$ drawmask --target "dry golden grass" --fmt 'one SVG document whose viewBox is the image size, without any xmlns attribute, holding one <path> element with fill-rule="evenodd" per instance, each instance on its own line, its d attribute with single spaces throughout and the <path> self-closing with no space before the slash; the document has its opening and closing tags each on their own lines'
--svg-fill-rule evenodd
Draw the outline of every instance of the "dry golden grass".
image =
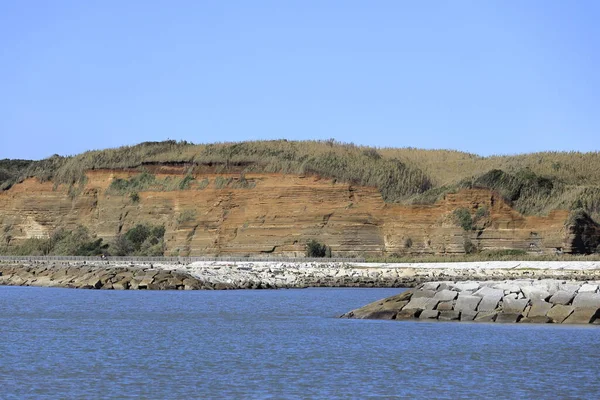
<svg viewBox="0 0 600 400">
<path fill-rule="evenodd" d="M 37 177 L 42 180 L 51 180 L 58 184 L 74 185 L 84 179 L 86 170 L 108 168 L 138 168 L 144 163 L 183 163 L 192 169 L 196 165 L 216 165 L 224 172 L 234 168 L 238 171 L 273 172 L 320 175 L 349 183 L 378 187 L 387 202 L 430 203 L 442 197 L 445 193 L 467 187 L 488 187 L 499 192 L 520 211 L 526 214 L 544 214 L 553 209 L 562 208 L 571 209 L 582 208 L 596 218 L 600 218 L 600 152 L 548 152 L 507 156 L 482 157 L 477 155 L 451 150 L 423 150 L 411 148 L 383 148 L 379 149 L 332 141 L 300 141 L 274 140 L 231 143 L 197 144 L 171 141 L 144 143 L 112 149 L 89 151 L 73 157 L 55 157 L 31 163 L 3 161 L 0 187 L 6 189 L 14 182 L 27 177 Z"/>
</svg>

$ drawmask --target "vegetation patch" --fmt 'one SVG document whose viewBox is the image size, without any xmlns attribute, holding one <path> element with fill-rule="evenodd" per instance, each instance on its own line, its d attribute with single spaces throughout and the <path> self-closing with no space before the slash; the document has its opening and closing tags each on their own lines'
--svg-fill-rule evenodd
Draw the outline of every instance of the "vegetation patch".
<svg viewBox="0 0 600 400">
<path fill-rule="evenodd" d="M 316 258 L 331 257 L 331 248 L 313 239 L 307 243 L 306 248 L 306 257 L 312 258 Z"/>
<path fill-rule="evenodd" d="M 18 245 L 0 247 L 0 254 L 7 255 L 15 255 L 19 256 L 34 255 L 41 256 L 48 255 L 94 256 L 108 253 L 109 244 L 103 242 L 103 239 L 97 238 L 89 233 L 88 229 L 82 226 L 80 226 L 73 230 L 68 230 L 64 228 L 59 228 L 52 233 L 49 238 L 30 238 Z"/>
<path fill-rule="evenodd" d="M 156 226 L 139 224 L 130 229 L 124 234 L 119 234 L 111 245 L 110 250 L 110 255 L 121 256 L 133 255 L 136 256 L 160 256 L 164 255 L 165 247 L 164 238 L 165 230 L 165 226 Z"/>
<path fill-rule="evenodd" d="M 473 229 L 473 220 L 470 211 L 466 208 L 462 207 L 454 210 L 453 215 L 454 220 L 456 224 L 466 231 L 469 231 Z"/>
</svg>

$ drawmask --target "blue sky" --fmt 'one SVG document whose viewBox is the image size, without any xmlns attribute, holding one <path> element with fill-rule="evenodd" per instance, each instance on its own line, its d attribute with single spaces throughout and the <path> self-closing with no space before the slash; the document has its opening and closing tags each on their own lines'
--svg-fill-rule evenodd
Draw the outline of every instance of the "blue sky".
<svg viewBox="0 0 600 400">
<path fill-rule="evenodd" d="M 156 140 L 175 139 L 199 143 L 267 139 L 329 139 L 381 147 L 449 148 L 486 155 L 552 150 L 600 151 L 600 1 L 573 1 L 237 1 L 30 1 L 0 2 L 0 158 L 35 159 Z"/>
</svg>

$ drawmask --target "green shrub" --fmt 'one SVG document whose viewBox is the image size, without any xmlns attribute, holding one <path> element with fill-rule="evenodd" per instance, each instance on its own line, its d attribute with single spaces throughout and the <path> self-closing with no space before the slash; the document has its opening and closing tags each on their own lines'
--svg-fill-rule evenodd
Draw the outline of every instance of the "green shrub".
<svg viewBox="0 0 600 400">
<path fill-rule="evenodd" d="M 471 254 L 475 252 L 476 252 L 476 247 L 469 238 L 465 238 L 463 244 L 465 253 L 467 254 Z"/>
<path fill-rule="evenodd" d="M 182 190 L 189 189 L 191 182 L 195 180 L 194 177 L 188 174 L 183 178 L 179 184 L 179 189 Z"/>
<path fill-rule="evenodd" d="M 130 229 L 123 235 L 117 235 L 114 240 L 111 248 L 114 254 L 122 256 L 126 255 L 147 256 L 160 256 L 164 254 L 165 247 L 164 242 L 165 226 L 155 226 L 139 224 Z"/>
<path fill-rule="evenodd" d="M 208 178 L 204 178 L 203 180 L 198 183 L 198 189 L 202 190 L 203 189 L 207 187 L 210 183 L 210 182 Z"/>
<path fill-rule="evenodd" d="M 53 255 L 76 256 L 94 256 L 107 253 L 108 249 L 108 244 L 103 243 L 103 239 L 97 238 L 89 233 L 88 229 L 80 225 L 73 231 L 62 228 L 57 229 L 47 238 L 32 238 L 28 239 L 16 246 L 6 247 L 0 250 L 3 254 L 18 255 L 24 256 L 29 255 Z"/>
<path fill-rule="evenodd" d="M 214 184 L 216 189 L 222 189 L 226 187 L 231 183 L 232 179 L 233 178 L 225 178 L 221 176 L 219 176 L 215 178 L 215 180 Z"/>
<path fill-rule="evenodd" d="M 489 216 L 489 211 L 487 207 L 485 206 L 479 206 L 476 211 L 475 214 L 475 220 L 479 220 L 483 218 L 485 218 Z"/>
<path fill-rule="evenodd" d="M 457 225 L 462 226 L 463 230 L 468 231 L 472 230 L 473 226 L 473 220 L 471 216 L 470 211 L 466 208 L 462 207 L 454 210 L 453 215 L 455 221 Z"/>
<path fill-rule="evenodd" d="M 140 201 L 140 197 L 138 193 L 136 192 L 131 192 L 129 196 L 133 204 L 134 203 L 138 203 Z"/>
</svg>

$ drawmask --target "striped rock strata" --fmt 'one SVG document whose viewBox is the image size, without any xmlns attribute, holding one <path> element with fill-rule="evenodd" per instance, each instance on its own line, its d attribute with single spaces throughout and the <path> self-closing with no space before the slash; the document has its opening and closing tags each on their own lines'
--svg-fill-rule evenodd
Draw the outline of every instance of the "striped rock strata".
<svg viewBox="0 0 600 400">
<path fill-rule="evenodd" d="M 115 194 L 108 190 L 115 179 L 129 179 L 139 172 L 118 170 L 87 171 L 87 182 L 75 193 L 66 186 L 30 179 L 0 193 L 0 244 L 11 246 L 18 245 L 30 238 L 48 238 L 56 228 L 75 229 L 79 224 L 107 242 L 138 224 L 165 225 L 166 255 L 219 255 L 240 256 L 255 255 L 304 256 L 307 241 L 314 239 L 330 247 L 334 257 L 347 257 L 356 255 L 461 254 L 473 250 L 521 249 L 535 254 L 560 252 L 571 253 L 587 253 L 595 250 L 600 242 L 600 226 L 589 220 L 571 221 L 567 210 L 554 210 L 546 216 L 525 216 L 513 209 L 498 194 L 485 189 L 471 189 L 448 194 L 437 203 L 429 205 L 406 205 L 385 203 L 377 188 L 357 186 L 311 176 L 246 173 L 244 179 L 249 188 L 240 188 L 240 174 L 224 174 L 208 171 L 194 175 L 195 182 L 208 182 L 206 187 L 163 191 L 155 189 L 139 190 L 137 201 L 133 201 L 127 193 Z M 465 230 L 455 221 L 454 213 L 459 209 L 466 209 L 476 221 L 470 229 Z M 160 180 L 182 178 L 187 172 L 158 167 L 151 171 Z"/>
<path fill-rule="evenodd" d="M 502 281 L 430 282 L 420 285 L 414 289 L 386 299 L 375 302 L 342 315 L 343 318 L 402 320 L 455 321 L 511 323 L 531 323 L 600 324 L 600 302 L 599 281 L 532 280 Z"/>
</svg>

